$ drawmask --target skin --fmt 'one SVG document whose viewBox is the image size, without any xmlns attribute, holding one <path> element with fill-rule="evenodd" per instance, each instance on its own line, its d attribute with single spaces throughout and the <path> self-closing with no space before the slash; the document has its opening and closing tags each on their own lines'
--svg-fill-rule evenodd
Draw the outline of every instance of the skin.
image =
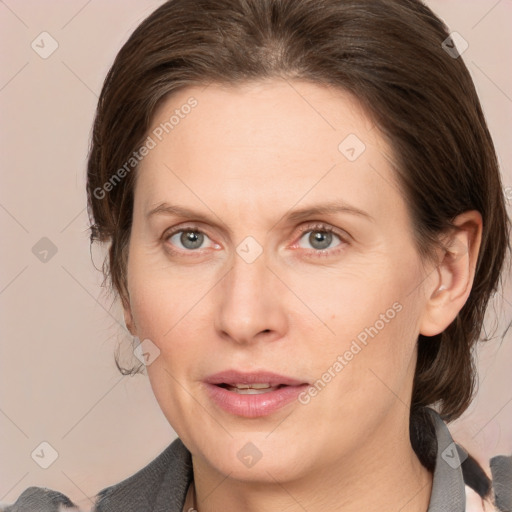
<svg viewBox="0 0 512 512">
<path fill-rule="evenodd" d="M 409 442 L 409 412 L 418 334 L 435 335 L 450 324 L 469 296 L 481 237 L 481 216 L 476 212 L 466 212 L 454 220 L 460 229 L 444 237 L 451 251 L 438 251 L 438 263 L 422 261 L 415 246 L 411 219 L 390 163 L 392 151 L 355 99 L 343 91 L 307 82 L 276 79 L 230 87 L 212 84 L 205 88 L 189 87 L 166 99 L 155 114 L 149 133 L 193 95 L 199 103 L 142 161 L 138 169 L 128 264 L 129 304 L 125 305 L 125 321 L 132 334 L 152 341 L 161 353 L 147 368 L 151 386 L 166 418 L 192 453 L 198 511 L 357 511 L 366 510 L 427 511 L 433 477 L 419 462 Z M 359 334 L 397 302 L 403 307 L 306 406 L 295 401 L 267 417 L 244 418 L 225 412 L 209 400 L 202 381 L 206 376 L 232 367 L 243 371 L 268 370 L 312 383 L 319 379 Z M 329 202 L 343 203 L 364 211 L 370 217 L 344 212 L 311 215 L 301 220 L 291 220 L 290 211 Z M 349 161 L 337 146 L 350 134 L 355 134 L 367 147 L 355 161 Z M 199 249 L 184 245 L 180 235 L 170 236 L 170 228 L 192 228 L 205 234 Z M 248 235 L 255 239 L 263 251 L 251 264 L 235 251 Z M 165 202 L 193 209 L 195 217 L 146 213 Z M 254 466 L 247 468 L 236 455 L 250 441 L 263 455 Z M 318 223 L 332 227 L 336 235 L 323 252 L 310 236 L 320 230 Z"/>
</svg>

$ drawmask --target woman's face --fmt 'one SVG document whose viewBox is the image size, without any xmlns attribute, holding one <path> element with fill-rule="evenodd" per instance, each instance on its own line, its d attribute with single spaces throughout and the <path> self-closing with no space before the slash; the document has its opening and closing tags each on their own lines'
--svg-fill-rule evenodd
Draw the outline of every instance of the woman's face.
<svg viewBox="0 0 512 512">
<path fill-rule="evenodd" d="M 374 125 L 349 94 L 306 82 L 273 80 L 233 87 L 184 88 L 159 107 L 146 141 L 148 150 L 139 165 L 128 264 L 129 309 L 125 310 L 127 323 L 144 344 L 151 386 L 166 418 L 193 454 L 195 464 L 241 480 L 284 481 L 320 471 L 340 460 L 370 460 L 386 443 L 408 439 L 409 406 L 416 356 L 415 346 L 435 272 L 422 264 L 414 245 L 411 220 L 394 177 L 390 151 Z"/>
</svg>

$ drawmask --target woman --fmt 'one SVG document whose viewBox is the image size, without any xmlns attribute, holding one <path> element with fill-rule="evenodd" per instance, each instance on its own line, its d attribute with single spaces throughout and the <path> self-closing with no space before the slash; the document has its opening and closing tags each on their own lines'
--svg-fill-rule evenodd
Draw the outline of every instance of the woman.
<svg viewBox="0 0 512 512">
<path fill-rule="evenodd" d="M 147 466 L 125 481 L 98 492 L 95 511 L 331 510 L 464 511 L 469 482 L 485 499 L 480 510 L 499 506 L 485 473 L 452 438 L 445 423 L 459 417 L 471 402 L 475 379 L 471 351 L 479 336 L 488 299 L 498 286 L 509 240 L 509 227 L 495 152 L 471 78 L 445 25 L 418 0 L 170 0 L 148 17 L 123 46 L 107 76 L 99 101 L 90 150 L 87 187 L 94 240 L 111 243 L 105 275 L 120 298 L 141 364 L 125 374 L 146 368 L 158 403 L 179 438 Z M 43 490 L 30 488 L 24 499 L 34 501 L 44 497 Z"/>
</svg>

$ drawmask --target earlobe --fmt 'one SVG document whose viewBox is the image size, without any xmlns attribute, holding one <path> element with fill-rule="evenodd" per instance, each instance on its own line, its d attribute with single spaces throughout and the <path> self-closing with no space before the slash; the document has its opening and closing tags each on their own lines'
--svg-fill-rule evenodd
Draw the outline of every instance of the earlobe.
<svg viewBox="0 0 512 512">
<path fill-rule="evenodd" d="M 459 215 L 453 222 L 455 228 L 442 238 L 444 248 L 441 252 L 438 266 L 433 271 L 432 279 L 427 279 L 426 302 L 423 316 L 420 323 L 420 334 L 427 336 L 434 336 L 444 331 L 455 319 L 469 297 L 473 283 L 482 234 L 482 219 L 479 212 L 472 210 Z"/>
</svg>

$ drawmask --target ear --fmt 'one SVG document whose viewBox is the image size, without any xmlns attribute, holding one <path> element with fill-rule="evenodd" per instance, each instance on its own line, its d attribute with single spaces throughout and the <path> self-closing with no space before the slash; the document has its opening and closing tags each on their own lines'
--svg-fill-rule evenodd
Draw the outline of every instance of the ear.
<svg viewBox="0 0 512 512">
<path fill-rule="evenodd" d="M 426 304 L 420 323 L 420 334 L 427 336 L 434 336 L 444 331 L 454 320 L 468 299 L 473 284 L 482 235 L 482 220 L 481 215 L 478 211 L 472 210 L 463 213 L 456 217 L 453 222 L 456 228 L 443 236 L 443 240 L 445 247 L 440 254 L 439 263 L 432 273 L 432 278 L 426 281 Z"/>
<path fill-rule="evenodd" d="M 122 298 L 122 304 L 125 323 L 127 328 L 132 335 L 133 336 L 137 336 L 137 331 L 131 310 L 131 306 L 129 298 Z"/>
</svg>

